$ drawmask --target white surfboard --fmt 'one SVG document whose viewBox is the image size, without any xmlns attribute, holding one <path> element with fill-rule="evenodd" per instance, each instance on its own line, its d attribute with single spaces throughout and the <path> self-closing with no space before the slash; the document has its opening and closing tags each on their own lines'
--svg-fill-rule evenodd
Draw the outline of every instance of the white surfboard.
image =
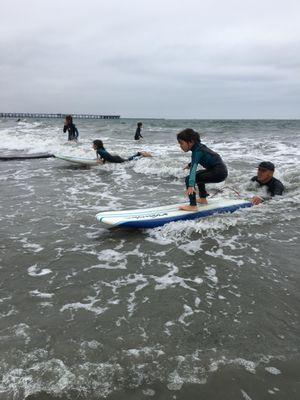
<svg viewBox="0 0 300 400">
<path fill-rule="evenodd" d="M 97 162 L 97 159 L 95 158 L 91 159 L 78 157 L 72 156 L 63 155 L 59 154 L 54 154 L 54 157 L 62 160 L 76 164 L 87 165 L 93 166 L 97 165 L 101 165 Z"/>
<path fill-rule="evenodd" d="M 17 153 L 13 154 L 0 154 L 0 161 L 22 160 L 38 159 L 45 158 L 49 158 L 54 157 L 54 155 L 49 153 L 34 153 L 30 154 Z"/>
<path fill-rule="evenodd" d="M 110 227 L 139 228 L 154 228 L 172 222 L 182 220 L 189 220 L 203 218 L 218 213 L 222 213 L 233 212 L 241 208 L 251 207 L 252 205 L 249 201 L 242 199 L 235 200 L 229 199 L 210 199 L 208 205 L 198 205 L 198 211 L 183 211 L 178 209 L 181 204 L 176 204 L 165 206 L 151 208 L 117 211 L 109 211 L 101 212 L 96 215 L 96 219 L 101 223 Z"/>
</svg>

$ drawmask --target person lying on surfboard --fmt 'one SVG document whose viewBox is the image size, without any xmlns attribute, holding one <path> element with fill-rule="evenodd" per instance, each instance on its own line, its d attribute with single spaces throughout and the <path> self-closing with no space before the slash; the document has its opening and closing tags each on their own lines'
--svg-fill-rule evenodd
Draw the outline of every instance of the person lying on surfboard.
<svg viewBox="0 0 300 400">
<path fill-rule="evenodd" d="M 94 140 L 93 143 L 93 149 L 96 150 L 97 158 L 99 161 L 99 163 L 104 164 L 105 162 L 116 163 L 122 163 L 128 161 L 134 160 L 143 157 L 152 157 L 152 154 L 148 152 L 142 151 L 138 152 L 130 157 L 125 159 L 126 158 L 123 158 L 118 155 L 112 155 L 108 152 L 106 150 L 104 147 L 103 142 L 100 140 Z"/>
<path fill-rule="evenodd" d="M 186 194 L 189 197 L 190 205 L 183 205 L 179 207 L 180 210 L 189 211 L 193 211 L 197 210 L 197 202 L 201 204 L 208 204 L 206 197 L 209 195 L 206 190 L 205 185 L 207 183 L 216 183 L 224 181 L 228 175 L 227 168 L 219 154 L 215 152 L 202 143 L 200 139 L 199 133 L 191 129 L 186 129 L 177 134 L 177 138 L 179 145 L 184 152 L 192 151 L 191 163 L 186 166 L 185 169 L 190 169 L 190 173 L 185 180 L 187 189 Z M 196 193 L 195 186 L 196 182 L 199 189 L 199 199 L 196 200 Z M 196 171 L 199 163 L 205 170 Z"/>
</svg>

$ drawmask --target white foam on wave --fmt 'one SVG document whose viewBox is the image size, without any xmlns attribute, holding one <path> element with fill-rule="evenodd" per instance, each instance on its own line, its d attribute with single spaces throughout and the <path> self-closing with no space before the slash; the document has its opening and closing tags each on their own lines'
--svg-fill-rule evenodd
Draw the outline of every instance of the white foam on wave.
<svg viewBox="0 0 300 400">
<path fill-rule="evenodd" d="M 1 130 L 1 147 L 7 150 L 12 151 L 18 151 L 23 153 L 27 153 L 50 152 L 54 148 L 62 145 L 63 141 L 53 135 L 53 128 L 49 127 L 42 127 L 42 134 L 39 132 L 37 132 L 39 125 L 27 124 L 26 127 L 22 127 L 21 129 L 9 128 Z"/>
<path fill-rule="evenodd" d="M 184 320 L 194 314 L 194 310 L 193 312 L 192 308 L 185 304 L 183 307 L 184 308 L 184 312 L 179 316 L 178 321 L 186 326 L 188 326 L 192 323 L 191 322 L 187 322 Z"/>
<path fill-rule="evenodd" d="M 51 272 L 52 274 L 52 270 L 51 270 L 47 268 L 42 268 L 36 264 L 28 268 L 28 275 L 32 276 L 33 277 L 38 277 L 50 274 Z"/>
<path fill-rule="evenodd" d="M 180 245 L 179 248 L 185 252 L 189 255 L 192 255 L 202 250 L 203 240 L 199 239 L 195 239 L 197 240 L 191 240 L 188 242 Z"/>
<path fill-rule="evenodd" d="M 252 400 L 252 399 L 242 388 L 241 391 L 242 395 L 245 400 Z"/>
<path fill-rule="evenodd" d="M 87 271 L 93 269 L 126 269 L 127 263 L 127 258 L 126 254 L 122 254 L 122 253 L 112 249 L 108 249 L 101 251 L 97 256 L 98 260 L 102 262 L 101 263 L 84 269 L 84 271 Z"/>
<path fill-rule="evenodd" d="M 200 250 L 203 242 L 203 238 L 211 237 L 215 238 L 218 234 L 221 235 L 225 232 L 234 227 L 237 227 L 248 224 L 247 213 L 251 213 L 252 209 L 245 210 L 237 211 L 232 214 L 220 214 L 197 220 L 172 222 L 163 226 L 147 231 L 148 236 L 147 240 L 164 245 L 167 245 L 175 242 L 180 249 L 188 253 L 194 253 Z M 201 238 L 196 240 L 194 244 L 190 244 L 190 238 L 195 233 L 201 234 Z M 233 237 L 227 245 L 233 246 Z M 251 223 L 259 224 L 259 221 L 253 222 L 253 218 Z M 235 240 L 237 240 L 239 236 L 235 235 Z M 187 240 L 189 241 L 187 245 Z"/>
<path fill-rule="evenodd" d="M 95 302 L 96 301 L 91 301 L 91 303 L 85 303 L 77 302 L 64 305 L 60 310 L 62 312 L 66 311 L 67 310 L 72 310 L 77 311 L 82 309 L 96 314 L 96 315 L 100 315 L 104 313 L 107 309 L 107 308 L 98 307 L 94 307 L 93 305 Z"/>
<path fill-rule="evenodd" d="M 133 168 L 136 173 L 140 173 L 148 175 L 152 175 L 161 178 L 170 177 L 178 179 L 183 179 L 186 175 L 182 167 L 182 164 L 175 162 L 170 163 L 170 160 L 165 158 L 156 157 L 154 158 L 143 158 L 139 160 L 139 161 L 135 163 Z"/>
<path fill-rule="evenodd" d="M 30 353 L 26 352 L 22 358 L 19 351 L 18 365 L 9 368 L 5 365 L 0 366 L 3 373 L 0 379 L 0 392 L 4 394 L 11 393 L 17 398 L 22 394 L 26 397 L 30 395 L 45 392 L 52 395 L 61 396 L 75 391 L 86 397 L 93 398 L 96 392 L 106 397 L 113 392 L 124 389 L 124 379 L 130 384 L 134 384 L 135 388 L 141 387 L 144 382 L 152 383 L 158 380 L 170 390 L 175 391 L 181 390 L 184 384 L 205 384 L 210 375 L 218 371 L 219 367 L 231 365 L 239 367 L 252 374 L 256 374 L 261 364 L 267 363 L 271 356 L 249 360 L 241 357 L 235 358 L 218 357 L 214 348 L 207 351 L 214 355 L 210 358 L 202 357 L 204 350 L 197 350 L 191 353 L 170 356 L 169 352 L 166 352 L 162 345 L 158 344 L 153 346 L 130 347 L 122 349 L 117 358 L 113 353 L 106 362 L 85 362 L 67 365 L 58 358 L 49 358 L 49 353 L 42 349 L 37 349 Z M 96 352 L 102 349 L 102 345 L 96 340 L 82 341 L 79 350 L 83 357 L 90 351 Z M 240 387 L 244 399 L 249 400 L 249 395 Z M 278 392 L 278 387 L 272 389 Z M 27 329 L 24 325 L 21 329 Z M 149 369 L 152 364 L 153 368 Z"/>
<path fill-rule="evenodd" d="M 92 141 L 87 138 L 80 138 L 78 143 L 67 141 L 67 134 L 62 132 L 62 128 L 57 126 L 57 122 L 49 123 L 31 121 L 26 123 L 20 123 L 14 127 L 12 127 L 1 129 L 1 148 L 13 152 L 28 153 L 28 154 L 44 152 L 55 154 L 56 153 L 70 156 L 88 158 L 95 158 L 95 152 L 92 148 Z M 105 135 L 104 140 L 109 139 Z"/>
<path fill-rule="evenodd" d="M 203 281 L 204 280 L 196 276 L 195 279 L 187 278 L 183 278 L 178 275 L 179 269 L 174 263 L 169 262 L 163 264 L 168 267 L 168 272 L 164 275 L 160 276 L 150 275 L 150 278 L 152 278 L 156 284 L 154 288 L 156 290 L 163 290 L 167 289 L 171 287 L 180 286 L 184 288 L 193 291 L 197 291 L 187 283 L 189 282 L 198 284 L 202 284 Z"/>
<path fill-rule="evenodd" d="M 23 238 L 25 239 L 21 239 L 20 241 L 23 245 L 24 248 L 29 248 L 32 252 L 37 253 L 38 253 L 44 249 L 45 248 L 36 243 L 30 243 L 28 242 L 28 238 Z"/>
<path fill-rule="evenodd" d="M 65 305 L 61 307 L 60 312 L 63 312 L 68 310 L 72 311 L 85 310 L 93 313 L 97 315 L 101 315 L 109 308 L 105 307 L 97 306 L 96 305 L 99 301 L 97 294 L 96 296 L 88 296 L 87 298 L 83 299 L 87 303 L 80 302 L 80 301 L 72 303 L 65 304 Z"/>
<path fill-rule="evenodd" d="M 268 372 L 273 375 L 280 375 L 282 373 L 278 368 L 274 367 L 273 367 L 269 366 L 271 367 L 265 367 L 265 370 Z"/>
<path fill-rule="evenodd" d="M 34 290 L 33 290 L 29 292 L 31 296 L 36 297 L 42 298 L 45 299 L 45 298 L 48 299 L 52 298 L 55 295 L 52 293 L 45 293 L 41 292 L 37 289 L 36 289 Z"/>
</svg>

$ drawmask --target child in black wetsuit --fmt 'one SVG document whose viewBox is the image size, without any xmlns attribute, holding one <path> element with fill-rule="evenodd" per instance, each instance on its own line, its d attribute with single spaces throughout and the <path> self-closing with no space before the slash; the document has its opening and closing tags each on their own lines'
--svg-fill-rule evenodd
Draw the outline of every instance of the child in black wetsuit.
<svg viewBox="0 0 300 400">
<path fill-rule="evenodd" d="M 180 209 L 186 211 L 193 211 L 197 210 L 197 202 L 201 204 L 207 204 L 206 198 L 208 195 L 205 188 L 205 183 L 216 183 L 224 181 L 228 174 L 227 169 L 220 155 L 201 143 L 199 133 L 194 131 L 193 129 L 185 129 L 176 136 L 181 149 L 185 152 L 192 151 L 191 163 L 186 168 L 190 168 L 190 174 L 186 178 L 186 186 L 187 190 L 186 193 L 189 197 L 190 205 L 186 205 L 180 206 Z M 198 186 L 200 199 L 196 200 L 195 184 Z M 198 171 L 196 170 L 199 163 L 205 169 Z"/>
<path fill-rule="evenodd" d="M 63 126 L 63 130 L 64 134 L 67 130 L 68 132 L 68 141 L 77 141 L 79 136 L 79 133 L 76 127 L 73 122 L 72 116 L 71 115 L 67 115 L 65 121 L 64 128 Z"/>
<path fill-rule="evenodd" d="M 151 153 L 150 153 L 143 151 L 138 152 L 132 156 L 126 159 L 123 158 L 118 155 L 112 155 L 108 152 L 106 150 L 104 147 L 103 142 L 100 140 L 94 140 L 93 143 L 93 147 L 95 151 L 96 149 L 97 159 L 98 157 L 100 163 L 104 164 L 105 162 L 116 163 L 122 163 L 128 161 L 129 161 L 142 157 L 152 157 Z"/>
<path fill-rule="evenodd" d="M 140 140 L 138 139 L 143 138 L 143 136 L 141 134 L 142 126 L 143 126 L 142 122 L 138 122 L 137 125 L 137 127 L 134 139 L 136 140 Z"/>
</svg>

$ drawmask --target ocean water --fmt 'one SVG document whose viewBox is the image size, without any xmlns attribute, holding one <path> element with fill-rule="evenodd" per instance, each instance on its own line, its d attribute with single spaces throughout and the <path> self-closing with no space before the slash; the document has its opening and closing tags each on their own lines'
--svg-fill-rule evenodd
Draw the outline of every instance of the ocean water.
<svg viewBox="0 0 300 400">
<path fill-rule="evenodd" d="M 81 137 L 78 144 L 67 143 L 61 120 L 0 120 L 0 154 L 46 152 L 93 158 L 92 139 L 102 139 L 108 151 L 126 157 L 140 150 L 152 151 L 154 157 L 126 163 L 91 167 L 76 166 L 55 158 L 23 161 L 0 161 L 0 277 L 0 400 L 104 399 L 115 400 L 139 399 L 247 399 L 298 399 L 300 391 L 299 256 L 299 188 L 300 164 L 299 159 L 300 121 L 144 120 L 144 139 L 137 143 L 133 140 L 137 120 L 76 120 Z M 202 141 L 221 154 L 229 169 L 229 176 L 226 183 L 208 185 L 209 192 L 217 197 L 236 198 L 234 187 L 245 199 L 259 193 L 248 184 L 261 160 L 270 160 L 276 164 L 276 175 L 286 186 L 285 195 L 259 206 L 201 220 L 173 223 L 151 230 L 109 230 L 96 222 L 95 215 L 99 211 L 164 205 L 184 201 L 184 166 L 191 156 L 180 151 L 175 134 L 188 126 L 201 132 Z"/>
</svg>

